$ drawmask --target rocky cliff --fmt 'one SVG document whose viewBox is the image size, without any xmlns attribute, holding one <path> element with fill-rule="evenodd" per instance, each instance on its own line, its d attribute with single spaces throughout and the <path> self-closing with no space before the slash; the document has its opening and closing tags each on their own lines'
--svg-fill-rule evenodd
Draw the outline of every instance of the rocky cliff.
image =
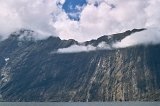
<svg viewBox="0 0 160 106">
<path fill-rule="evenodd" d="M 137 46 L 120 49 L 104 50 L 100 50 L 87 52 L 73 53 L 53 53 L 53 51 L 56 51 L 60 48 L 65 48 L 70 46 L 74 44 L 81 45 L 81 44 L 74 40 L 62 40 L 57 37 L 50 37 L 44 40 L 36 40 L 30 36 L 34 32 L 27 30 L 22 30 L 18 33 L 13 33 L 9 38 L 5 40 L 0 42 L 0 93 L 1 98 L 5 101 L 151 101 L 160 100 L 160 45 L 155 45 L 145 46 L 141 45 Z M 96 46 L 103 41 L 110 45 L 114 42 L 119 41 L 133 33 L 145 30 L 146 29 L 134 29 L 134 30 L 112 35 L 113 36 L 103 36 L 95 40 L 88 41 L 83 43 L 83 45 L 92 45 Z M 29 36 L 24 36 L 20 38 L 25 32 Z"/>
</svg>

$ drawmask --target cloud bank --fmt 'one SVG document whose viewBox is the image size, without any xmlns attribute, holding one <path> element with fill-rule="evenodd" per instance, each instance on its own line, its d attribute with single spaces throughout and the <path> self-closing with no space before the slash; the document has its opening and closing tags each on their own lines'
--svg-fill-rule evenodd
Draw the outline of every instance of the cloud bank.
<svg viewBox="0 0 160 106">
<path fill-rule="evenodd" d="M 52 24 L 54 21 L 52 19 L 51 13 L 55 13 L 58 12 L 58 9 L 55 1 L 47 0 L 0 0 L 0 5 L 1 3 L 0 10 L 0 35 L 4 36 L 2 37 L 7 37 L 10 33 L 23 28 L 26 29 L 30 29 L 44 34 L 40 34 L 42 35 L 46 34 L 47 35 L 51 34 L 55 35 L 55 29 L 52 25 Z M 43 37 L 41 36 L 36 36 L 39 37 Z"/>
<path fill-rule="evenodd" d="M 67 48 L 64 48 L 58 49 L 59 50 L 55 53 L 70 53 L 87 52 L 101 50 L 112 50 L 122 48 L 130 47 L 138 45 L 142 45 L 146 46 L 151 44 L 154 45 L 159 44 L 160 42 L 160 29 L 156 28 L 152 28 L 139 32 L 137 32 L 126 37 L 120 41 L 114 42 L 113 44 L 109 45 L 105 42 L 104 41 L 98 44 L 96 47 L 91 45 L 86 46 L 80 45 L 73 45 Z"/>
<path fill-rule="evenodd" d="M 159 22 L 160 18 L 159 12 L 160 14 L 160 9 L 159 4 L 160 6 L 160 0 L 88 0 L 88 4 L 82 9 L 80 16 L 80 20 L 78 21 L 71 20 L 67 18 L 65 14 L 61 14 L 60 18 L 56 21 L 54 25 L 61 38 L 66 39 L 72 38 L 77 40 L 80 41 L 84 41 L 89 40 L 95 38 L 95 39 L 105 34 L 109 34 L 121 32 L 125 31 L 129 29 L 138 28 L 159 27 L 160 21 Z"/>
<path fill-rule="evenodd" d="M 87 5 L 80 7 L 80 12 L 78 13 L 79 21 L 73 20 L 69 18 L 67 13 L 62 9 L 62 7 L 66 0 L 0 0 L 0 35 L 6 38 L 12 32 L 22 28 L 31 29 L 41 34 L 36 37 L 44 38 L 52 34 L 54 36 L 58 36 L 62 39 L 74 39 L 78 41 L 84 41 L 88 40 L 95 39 L 105 34 L 109 34 L 121 32 L 125 31 L 129 29 L 138 28 L 145 28 L 154 27 L 159 28 L 160 22 L 160 0 L 87 0 Z M 73 13 L 72 16 L 77 16 L 77 13 Z"/>
<path fill-rule="evenodd" d="M 159 44 L 160 42 L 160 29 L 154 28 L 149 28 L 151 29 L 143 30 L 145 31 L 135 33 L 129 36 L 128 36 L 121 41 L 122 42 L 117 42 L 112 45 L 114 49 L 115 48 L 124 48 L 137 45 L 146 45 L 146 46 L 150 44 L 154 44 L 152 45 Z"/>
<path fill-rule="evenodd" d="M 59 50 L 55 53 L 73 53 L 84 52 L 95 51 L 96 49 L 97 48 L 91 45 L 86 46 L 80 45 L 73 45 L 67 48 L 57 49 Z"/>
<path fill-rule="evenodd" d="M 99 50 L 111 50 L 111 48 L 106 42 L 102 42 L 100 43 L 96 46 L 90 45 L 84 46 L 86 45 L 71 45 L 71 46 L 67 48 L 63 48 L 59 49 L 55 52 L 53 53 L 72 53 L 87 52 Z"/>
</svg>

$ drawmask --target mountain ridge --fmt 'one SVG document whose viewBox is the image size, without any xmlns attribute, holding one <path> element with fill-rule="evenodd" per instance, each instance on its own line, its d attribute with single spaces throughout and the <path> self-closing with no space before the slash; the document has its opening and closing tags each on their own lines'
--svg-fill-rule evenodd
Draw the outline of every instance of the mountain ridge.
<svg viewBox="0 0 160 106">
<path fill-rule="evenodd" d="M 24 101 L 28 102 L 41 101 L 63 102 L 74 101 L 160 101 L 159 91 L 160 87 L 160 70 L 160 58 L 159 54 L 160 50 L 160 45 L 150 45 L 146 46 L 140 45 L 127 48 L 108 50 L 102 50 L 86 52 L 61 54 L 57 53 L 55 54 L 51 53 L 51 52 L 60 48 L 66 48 L 79 43 L 75 42 L 75 40 L 62 40 L 59 38 L 48 37 L 47 39 L 34 41 L 35 40 L 21 40 L 13 38 L 9 38 L 1 42 L 0 43 L 0 74 L 1 72 L 0 81 L 0 93 L 4 101 L 13 102 L 20 102 Z M 125 36 L 129 36 L 130 32 L 126 34 L 120 33 Z M 87 44 L 93 44 L 98 45 L 92 42 Z"/>
</svg>

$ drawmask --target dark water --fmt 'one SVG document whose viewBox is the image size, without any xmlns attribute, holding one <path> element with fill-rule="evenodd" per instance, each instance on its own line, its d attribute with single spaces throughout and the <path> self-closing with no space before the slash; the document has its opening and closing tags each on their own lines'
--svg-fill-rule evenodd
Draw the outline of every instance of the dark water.
<svg viewBox="0 0 160 106">
<path fill-rule="evenodd" d="M 39 102 L 37 103 L 32 102 L 34 103 L 27 102 L 23 103 L 24 102 L 19 103 L 13 102 L 15 103 L 2 102 L 1 101 L 0 106 L 160 106 L 160 102 L 105 102 L 101 103 L 95 102 L 88 103 L 84 102 L 84 103 L 79 102 L 77 103 L 78 102 L 72 103 L 67 102 L 69 103 L 52 103 L 54 102 L 50 103 L 46 103 L 42 102 L 40 104 Z"/>
</svg>

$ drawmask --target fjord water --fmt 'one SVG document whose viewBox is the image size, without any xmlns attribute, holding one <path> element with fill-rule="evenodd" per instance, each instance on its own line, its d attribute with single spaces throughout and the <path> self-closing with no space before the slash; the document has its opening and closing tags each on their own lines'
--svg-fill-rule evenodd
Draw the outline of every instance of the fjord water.
<svg viewBox="0 0 160 106">
<path fill-rule="evenodd" d="M 160 106 L 160 102 L 72 102 L 74 103 L 66 102 L 59 103 L 51 102 L 47 103 L 43 102 L 2 102 L 1 101 L 0 106 Z"/>
</svg>

